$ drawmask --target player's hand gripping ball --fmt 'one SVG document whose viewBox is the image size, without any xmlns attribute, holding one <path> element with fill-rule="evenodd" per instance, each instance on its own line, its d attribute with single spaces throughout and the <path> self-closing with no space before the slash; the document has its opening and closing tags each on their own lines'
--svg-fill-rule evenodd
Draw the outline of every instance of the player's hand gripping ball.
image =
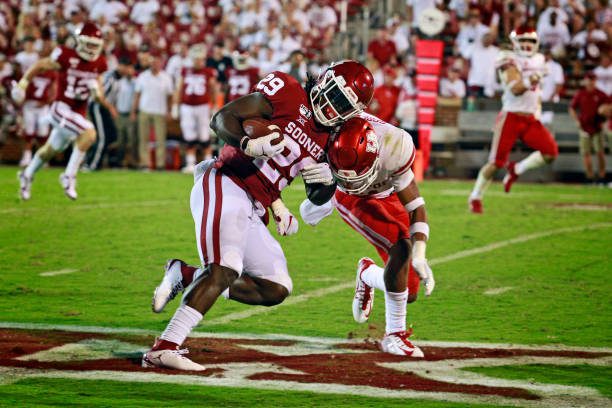
<svg viewBox="0 0 612 408">
<path fill-rule="evenodd" d="M 241 149 L 248 155 L 252 157 L 270 158 L 282 152 L 285 147 L 285 140 L 279 127 L 266 119 L 260 118 L 251 118 L 243 121 L 242 125 L 246 136 L 241 140 L 240 145 Z"/>
</svg>

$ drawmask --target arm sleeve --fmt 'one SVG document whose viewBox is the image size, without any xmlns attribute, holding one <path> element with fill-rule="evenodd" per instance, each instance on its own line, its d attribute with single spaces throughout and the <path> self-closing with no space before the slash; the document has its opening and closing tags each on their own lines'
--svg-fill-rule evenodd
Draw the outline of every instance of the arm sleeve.
<svg viewBox="0 0 612 408">
<path fill-rule="evenodd" d="M 399 141 L 399 146 L 392 153 L 391 161 L 395 164 L 394 169 L 392 169 L 392 183 L 395 191 L 400 191 L 407 187 L 415 177 L 410 167 L 413 165 L 415 157 L 415 150 L 412 138 L 409 133 L 397 128 L 398 136 L 402 138 Z"/>
</svg>

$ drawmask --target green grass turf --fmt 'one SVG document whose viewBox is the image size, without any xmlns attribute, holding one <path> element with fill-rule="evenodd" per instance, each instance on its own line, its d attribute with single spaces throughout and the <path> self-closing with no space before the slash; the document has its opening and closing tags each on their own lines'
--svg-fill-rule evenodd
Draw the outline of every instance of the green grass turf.
<svg viewBox="0 0 612 408">
<path fill-rule="evenodd" d="M 37 174 L 30 202 L 20 202 L 17 197 L 16 167 L 0 167 L 0 257 L 4 265 L 0 278 L 0 321 L 133 327 L 162 330 L 173 312 L 176 302 L 160 315 L 150 313 L 150 295 L 161 277 L 166 259 L 176 257 L 198 264 L 189 200 L 192 178 L 178 173 L 141 173 L 115 170 L 79 175 L 79 200 L 73 203 L 64 197 L 57 179 L 60 169 L 45 169 Z M 612 227 L 549 236 L 434 266 L 437 284 L 434 294 L 408 306 L 408 321 L 414 325 L 416 340 L 482 341 L 539 344 L 559 343 L 577 346 L 612 346 L 612 314 L 610 270 Z M 477 216 L 467 212 L 467 197 L 473 183 L 461 181 L 425 181 L 420 190 L 426 199 L 431 229 L 428 258 L 432 260 L 461 251 L 538 232 L 612 222 L 609 210 L 591 211 L 555 208 L 555 203 L 609 205 L 612 201 L 612 190 L 574 185 L 516 184 L 511 195 L 501 194 L 501 186 L 494 183 L 485 199 L 485 215 Z M 335 214 L 313 228 L 301 222 L 299 235 L 278 239 L 286 253 L 294 285 L 294 296 L 330 286 L 354 281 L 355 264 L 361 256 L 377 257 L 374 249 Z M 377 293 L 370 325 L 355 325 L 350 311 L 353 289 L 349 289 L 294 305 L 279 305 L 253 317 L 220 325 L 207 325 L 205 318 L 198 331 L 270 333 L 337 337 L 379 335 L 384 332 L 384 305 L 382 293 Z M 209 320 L 251 308 L 231 301 L 219 300 L 207 316 Z M 295 214 L 305 193 L 298 182 L 282 195 Z M 75 268 L 76 273 L 42 278 L 41 272 Z M 511 290 L 495 296 L 483 295 L 485 290 L 509 286 Z"/>
<path fill-rule="evenodd" d="M 537 365 L 519 366 L 483 367 L 467 368 L 466 370 L 483 374 L 493 377 L 506 379 L 521 380 L 528 379 L 534 382 L 540 383 L 561 384 L 575 386 L 585 386 L 597 389 L 603 395 L 612 399 L 612 368 L 585 365 L 565 366 Z"/>
<path fill-rule="evenodd" d="M 0 386 L 0 406 L 7 406 L 41 406 L 76 406 L 99 407 L 117 406 L 126 407 L 230 407 L 234 408 L 271 407 L 296 407 L 307 408 L 330 407 L 380 407 L 381 399 L 357 396 L 313 393 L 259 390 L 221 387 L 207 387 L 204 394 L 201 387 L 177 385 L 137 383 L 125 383 L 109 381 L 101 381 L 53 379 L 25 379 L 12 384 Z M 410 400 L 411 405 L 426 408 L 465 408 L 465 404 L 419 400 Z M 384 400 L 384 407 L 406 408 L 407 400 L 391 398 Z M 490 405 L 469 405 L 478 408 L 493 407 Z"/>
</svg>

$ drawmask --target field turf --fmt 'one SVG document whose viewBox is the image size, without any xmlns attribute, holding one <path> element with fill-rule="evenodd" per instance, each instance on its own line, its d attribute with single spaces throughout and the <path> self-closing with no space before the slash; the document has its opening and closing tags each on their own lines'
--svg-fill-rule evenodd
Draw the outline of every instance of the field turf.
<svg viewBox="0 0 612 408">
<path fill-rule="evenodd" d="M 610 278 L 612 255 L 612 189 L 573 185 L 516 184 L 511 194 L 504 194 L 499 184 L 492 185 L 485 199 L 485 214 L 477 217 L 466 210 L 471 181 L 424 181 L 419 188 L 427 203 L 431 234 L 427 252 L 438 283 L 433 295 L 408 306 L 408 320 L 414 329 L 414 342 L 432 341 L 528 344 L 612 348 L 612 285 Z M 168 258 L 179 258 L 196 265 L 198 260 L 189 205 L 192 177 L 177 173 L 150 173 L 107 171 L 79 175 L 79 199 L 74 203 L 65 198 L 57 180 L 60 169 L 44 169 L 36 177 L 30 202 L 19 202 L 15 167 L 0 167 L 0 257 L 4 269 L 0 275 L 0 323 L 8 327 L 22 323 L 144 329 L 151 333 L 163 330 L 177 303 L 170 304 L 164 313 L 157 315 L 150 312 L 150 297 L 163 273 L 163 265 Z M 321 337 L 343 339 L 378 338 L 384 333 L 384 302 L 382 293 L 377 293 L 369 324 L 354 324 L 350 310 L 356 261 L 363 256 L 377 257 L 374 249 L 335 214 L 313 228 L 301 222 L 298 235 L 278 238 L 285 251 L 294 285 L 293 293 L 286 304 L 271 308 L 255 308 L 220 299 L 198 328 L 199 332 Z M 0 384 L 0 405 L 21 406 L 26 400 L 40 405 L 129 406 L 217 406 L 398 406 L 406 401 L 376 397 L 235 388 L 139 383 L 58 378 L 25 378 Z M 612 397 L 612 371 L 609 364 L 597 367 L 576 365 L 545 366 L 531 365 L 487 367 L 468 369 L 494 378 L 591 387 L 606 397 Z M 295 215 L 304 193 L 298 179 L 282 196 Z M 414 404 L 423 407 L 456 407 L 465 404 L 422 399 Z"/>
</svg>

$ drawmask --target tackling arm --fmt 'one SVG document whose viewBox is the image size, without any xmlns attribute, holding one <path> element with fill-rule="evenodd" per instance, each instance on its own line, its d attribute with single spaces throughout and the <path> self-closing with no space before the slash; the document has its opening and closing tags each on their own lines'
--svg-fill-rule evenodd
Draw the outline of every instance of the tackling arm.
<svg viewBox="0 0 612 408">
<path fill-rule="evenodd" d="M 327 185 L 322 183 L 305 183 L 306 194 L 309 200 L 315 205 L 320 206 L 328 202 L 333 196 L 335 192 L 336 188 L 336 184 L 334 181 L 331 185 Z"/>
<path fill-rule="evenodd" d="M 426 243 L 429 237 L 429 227 L 427 223 L 427 217 L 424 200 L 420 195 L 416 182 L 413 179 L 410 184 L 405 188 L 397 192 L 398 197 L 408 213 L 410 218 L 410 237 L 413 243 L 412 254 L 412 265 L 419 276 L 425 285 L 425 292 L 428 297 L 431 294 L 435 286 L 435 282 L 432 271 L 426 259 Z"/>
<path fill-rule="evenodd" d="M 270 118 L 274 110 L 271 105 L 262 94 L 255 92 L 237 99 L 223 106 L 213 117 L 210 125 L 215 134 L 227 143 L 232 146 L 240 148 L 240 142 L 246 135 L 241 124 L 245 119 L 257 117 Z"/>
</svg>

